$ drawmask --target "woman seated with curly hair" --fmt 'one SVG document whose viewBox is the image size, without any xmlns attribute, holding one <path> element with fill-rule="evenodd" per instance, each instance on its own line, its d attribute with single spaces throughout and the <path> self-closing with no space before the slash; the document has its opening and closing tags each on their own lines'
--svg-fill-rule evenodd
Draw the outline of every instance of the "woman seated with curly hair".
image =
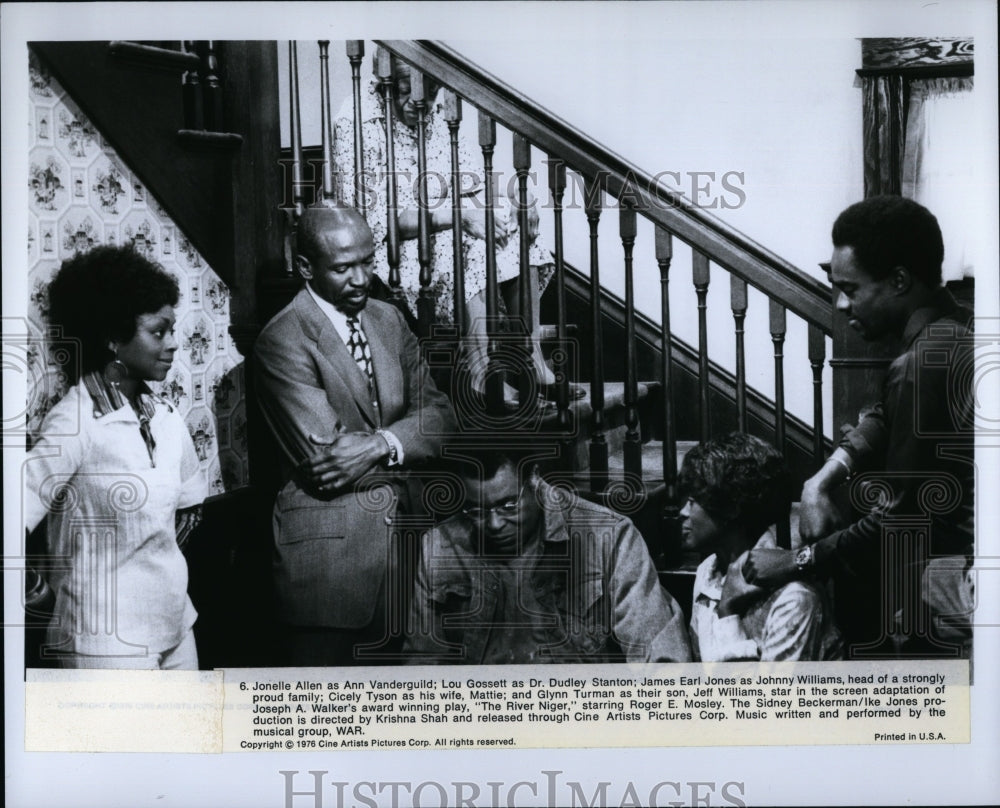
<svg viewBox="0 0 1000 808">
<path fill-rule="evenodd" d="M 792 490 L 790 474 L 780 453 L 762 440 L 739 432 L 698 445 L 685 455 L 678 482 L 689 499 L 681 512 L 684 547 L 698 551 L 704 557 L 696 573 L 690 629 L 694 658 L 706 661 L 765 660 L 824 660 L 842 657 L 842 642 L 833 621 L 833 612 L 823 592 L 811 583 L 796 581 L 771 592 L 751 585 L 743 578 L 742 567 L 751 548 L 776 546 L 771 527 L 789 514 Z"/>
<path fill-rule="evenodd" d="M 187 594 L 188 570 L 179 544 L 190 531 L 207 490 L 190 435 L 177 409 L 151 391 L 145 382 L 164 380 L 178 347 L 173 332 L 179 289 L 170 274 L 130 249 L 101 247 L 65 261 L 50 286 L 50 321 L 80 348 L 77 366 L 69 370 L 73 386 L 47 415 L 25 465 L 24 514 L 28 531 L 47 518 L 47 578 L 55 596 L 54 615 L 41 653 L 63 667 L 197 669 L 198 663 L 193 631 L 196 613 Z"/>
</svg>

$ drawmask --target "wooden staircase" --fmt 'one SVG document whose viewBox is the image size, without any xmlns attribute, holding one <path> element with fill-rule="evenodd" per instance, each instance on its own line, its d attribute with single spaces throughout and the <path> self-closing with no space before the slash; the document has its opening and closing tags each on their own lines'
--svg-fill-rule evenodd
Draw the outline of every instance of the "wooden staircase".
<svg viewBox="0 0 1000 808">
<path fill-rule="evenodd" d="M 277 49 L 274 43 L 206 43 L 63 42 L 33 44 L 34 50 L 157 198 L 232 291 L 233 337 L 246 355 L 261 324 L 298 286 L 288 271 L 286 212 L 296 203 L 323 193 L 322 149 L 282 155 L 278 135 Z M 805 479 L 828 447 L 816 422 L 810 426 L 784 412 L 781 389 L 774 399 L 747 388 L 744 380 L 711 362 L 705 345 L 687 346 L 662 326 L 635 312 L 633 303 L 592 287 L 590 275 L 561 260 L 561 245 L 555 246 L 562 276 L 550 285 L 541 303 L 550 351 L 559 346 L 568 358 L 561 370 L 574 368 L 588 395 L 538 419 L 534 428 L 562 445 L 562 472 L 574 474 L 585 494 L 614 501 L 603 493 L 608 480 L 619 495 L 626 480 L 648 500 L 661 499 L 664 519 L 650 538 L 651 549 L 675 543 L 677 446 L 735 428 L 748 430 L 782 446 L 797 478 Z M 695 272 L 706 276 L 709 261 L 717 262 L 733 276 L 735 302 L 740 285 L 755 285 L 771 297 L 774 322 L 782 322 L 786 309 L 805 318 L 820 335 L 829 328 L 828 289 L 750 240 L 644 178 L 642 173 L 446 48 L 431 42 L 393 41 L 379 44 L 467 99 L 474 98 L 480 115 L 506 124 L 548 154 L 550 182 L 566 182 L 562 164 L 585 174 L 589 187 L 618 198 L 629 278 L 635 211 L 658 224 L 657 258 L 662 274 L 669 270 L 672 235 L 697 248 Z M 290 178 L 284 164 L 314 162 L 314 188 Z M 602 211 L 588 194 L 587 217 L 595 225 Z M 359 59 L 359 43 L 349 42 L 352 65 Z M 258 456 L 266 454 L 266 441 L 255 441 Z M 640 204 L 660 196 L 670 205 Z M 697 402 L 698 407 L 675 407 L 676 401 Z M 530 159 L 524 144 L 519 160 Z M 594 391 L 604 399 L 594 407 Z"/>
<path fill-rule="evenodd" d="M 535 148 L 549 165 L 550 187 L 558 198 L 568 169 L 582 174 L 589 189 L 616 200 L 626 279 L 625 299 L 612 295 L 600 283 L 596 263 L 597 222 L 603 212 L 589 192 L 586 212 L 592 236 L 591 266 L 578 271 L 562 258 L 561 235 L 554 246 L 557 275 L 540 302 L 548 350 L 561 349 L 556 372 L 574 368 L 588 395 L 541 416 L 531 439 L 551 442 L 562 461 L 551 473 L 585 495 L 627 513 L 642 531 L 665 582 L 681 603 L 689 603 L 692 562 L 679 548 L 677 470 L 684 452 L 701 438 L 737 429 L 751 432 L 782 447 L 798 480 L 806 478 L 830 447 L 823 433 L 818 370 L 825 363 L 824 342 L 831 332 L 830 289 L 750 239 L 677 196 L 619 156 L 585 136 L 440 43 L 395 40 L 378 43 L 476 108 L 482 121 L 502 123 L 522 138 L 518 160 Z M 277 46 L 272 42 L 225 42 L 175 49 L 147 43 L 60 42 L 32 44 L 33 49 L 231 289 L 232 336 L 246 357 L 263 322 L 298 285 L 288 272 L 288 215 L 302 189 L 287 175 L 278 132 Z M 202 543 L 200 563 L 192 558 L 192 588 L 209 604 L 202 630 L 226 647 L 253 647 L 254 637 L 224 638 L 232 625 L 266 625 L 269 537 L 269 445 L 254 407 L 253 375 L 247 374 L 252 486 L 209 504 L 205 530 L 219 531 L 226 540 Z M 767 295 L 778 383 L 772 395 L 747 387 L 744 362 L 732 374 L 709 358 L 704 317 L 710 263 L 731 279 L 735 339 L 741 347 L 748 285 Z M 788 313 L 807 321 L 816 406 L 810 424 L 785 412 L 782 380 L 785 319 Z M 699 345 L 686 345 L 670 331 L 667 280 L 671 271 L 673 238 L 691 245 L 700 324 Z M 657 323 L 636 311 L 631 289 L 636 215 L 651 220 L 656 228 L 656 258 L 663 290 L 663 322 Z M 357 42 L 347 45 L 353 64 L 359 60 Z M 553 211 L 561 234 L 561 201 Z M 433 343 L 426 356 L 434 364 Z"/>
<path fill-rule="evenodd" d="M 691 571 L 679 548 L 677 470 L 683 451 L 694 442 L 733 430 L 750 431 L 783 450 L 799 483 L 812 474 L 831 448 L 823 432 L 821 376 L 831 324 L 830 289 L 742 234 L 662 187 L 659 182 L 577 131 L 447 47 L 435 42 L 381 41 L 377 44 L 430 76 L 477 109 L 485 166 L 491 165 L 492 140 L 481 136 L 498 122 L 514 131 L 514 163 L 520 172 L 530 165 L 530 143 L 547 163 L 555 230 L 556 277 L 542 302 L 543 321 L 553 322 L 563 345 L 572 344 L 577 352 L 567 364 L 583 371 L 573 382 L 587 384 L 601 397 L 572 403 L 537 428 L 539 438 L 567 443 L 562 470 L 582 494 L 628 512 L 644 533 L 653 555 L 662 569 Z M 750 286 L 766 294 L 775 373 L 774 395 L 765 395 L 747 386 L 744 332 Z M 784 346 L 789 313 L 808 323 L 808 352 L 814 396 L 812 424 L 804 422 L 786 411 Z M 699 345 L 685 345 L 670 331 L 668 287 L 675 238 L 692 247 L 692 280 L 698 299 Z M 662 288 L 662 323 L 655 323 L 636 312 L 633 290 L 633 258 L 637 215 L 653 221 L 656 232 L 656 257 Z M 567 168 L 580 173 L 585 182 L 585 210 L 591 233 L 590 273 L 576 271 L 562 259 L 562 196 Z M 728 276 L 737 353 L 736 373 L 726 371 L 708 356 L 707 297 L 711 265 Z M 596 244 L 602 197 L 617 201 L 625 283 L 625 299 L 616 298 L 600 285 Z M 792 540 L 792 524 L 778 525 L 778 541 L 788 547 Z M 566 340 L 569 324 L 576 324 L 578 340 Z"/>
<path fill-rule="evenodd" d="M 273 42 L 138 43 L 134 42 L 68 41 L 32 43 L 31 48 L 85 114 L 157 199 L 188 239 L 230 289 L 234 341 L 245 356 L 260 325 L 257 321 L 257 284 L 260 277 L 282 272 L 282 178 L 276 157 L 280 148 L 278 111 L 277 52 Z"/>
</svg>

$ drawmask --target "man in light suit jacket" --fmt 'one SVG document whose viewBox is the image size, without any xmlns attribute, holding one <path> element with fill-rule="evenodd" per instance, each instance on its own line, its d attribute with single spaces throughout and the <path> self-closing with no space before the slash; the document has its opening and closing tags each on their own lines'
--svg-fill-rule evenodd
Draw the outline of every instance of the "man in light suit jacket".
<svg viewBox="0 0 1000 808">
<path fill-rule="evenodd" d="M 388 605 L 406 594 L 393 591 L 407 573 L 394 568 L 399 557 L 391 527 L 398 508 L 406 508 L 410 494 L 406 470 L 437 455 L 444 435 L 454 429 L 454 414 L 446 397 L 435 388 L 414 337 L 396 307 L 367 298 L 373 270 L 374 240 L 365 219 L 351 207 L 307 208 L 299 222 L 297 268 L 307 284 L 263 329 L 254 348 L 261 409 L 279 447 L 282 481 L 273 512 L 275 549 L 274 570 L 279 616 L 286 625 L 288 665 L 376 664 L 391 659 L 395 645 L 387 633 Z"/>
</svg>

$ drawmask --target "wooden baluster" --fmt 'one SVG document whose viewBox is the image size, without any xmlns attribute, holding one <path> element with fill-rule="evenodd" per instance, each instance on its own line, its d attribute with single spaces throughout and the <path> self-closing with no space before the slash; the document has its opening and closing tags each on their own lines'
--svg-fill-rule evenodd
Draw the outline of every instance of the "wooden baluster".
<svg viewBox="0 0 1000 808">
<path fill-rule="evenodd" d="M 700 441 L 707 441 L 710 437 L 710 404 L 709 367 L 707 325 L 707 296 L 710 280 L 710 270 L 708 256 L 692 248 L 692 275 L 697 297 L 699 342 L 699 393 Z"/>
<path fill-rule="evenodd" d="M 504 412 L 503 396 L 503 377 L 497 362 L 499 328 L 498 285 L 496 259 L 493 164 L 493 154 L 496 142 L 496 125 L 493 119 L 480 109 L 478 117 L 479 144 L 483 155 L 485 185 L 484 190 L 486 281 L 485 295 L 488 343 L 485 391 L 489 411 L 496 416 Z"/>
<path fill-rule="evenodd" d="M 318 40 L 320 62 L 321 118 L 321 139 L 323 159 L 322 184 L 323 199 L 328 200 L 333 199 L 335 195 L 333 151 L 334 147 L 331 108 L 329 67 L 329 40 Z"/>
<path fill-rule="evenodd" d="M 603 331 L 599 264 L 598 226 L 602 210 L 602 189 L 599 183 L 588 178 L 585 181 L 585 209 L 589 227 L 590 251 L 591 319 L 592 357 L 591 400 L 593 413 L 590 446 L 590 479 L 592 492 L 602 492 L 608 484 L 608 446 L 605 430 L 603 345 L 602 335 Z"/>
<path fill-rule="evenodd" d="M 813 445 L 814 459 L 817 469 L 823 465 L 825 458 L 822 385 L 822 374 L 825 361 L 825 333 L 818 327 L 810 323 L 808 333 L 808 357 L 812 368 L 813 378 Z"/>
<path fill-rule="evenodd" d="M 634 282 L 633 273 L 633 251 L 637 230 L 636 213 L 633 200 L 623 194 L 620 204 L 620 235 L 624 252 L 625 282 L 625 379 L 624 398 L 626 429 L 624 444 L 624 466 L 626 475 L 633 474 L 641 478 L 642 474 L 641 462 L 641 437 L 639 431 L 637 354 L 636 354 Z"/>
<path fill-rule="evenodd" d="M 386 144 L 386 174 L 387 228 L 386 243 L 387 247 L 388 281 L 392 298 L 400 301 L 404 296 L 401 288 L 400 265 L 400 236 L 398 222 L 398 210 L 394 147 L 394 86 L 390 52 L 380 46 L 376 56 L 376 71 L 384 100 Z"/>
<path fill-rule="evenodd" d="M 748 294 L 746 282 L 731 273 L 731 307 L 735 324 L 736 376 L 736 395 L 738 432 L 747 432 L 746 389 L 746 372 L 744 339 L 745 335 L 744 325 L 748 304 Z"/>
<path fill-rule="evenodd" d="M 203 61 L 205 66 L 203 96 L 203 102 L 205 129 L 209 131 L 224 131 L 222 108 L 222 92 L 220 80 L 218 73 L 219 65 L 214 41 L 210 40 L 205 43 L 205 53 Z"/>
<path fill-rule="evenodd" d="M 672 346 L 669 297 L 669 273 L 672 261 L 672 235 L 659 225 L 655 227 L 655 256 L 660 270 L 661 286 L 661 342 L 662 348 L 661 371 L 663 390 L 663 477 L 666 490 L 664 516 L 668 529 L 674 527 L 679 514 L 677 483 L 677 459 L 674 402 L 675 391 L 672 380 Z M 673 537 L 674 530 L 669 530 L 668 536 Z"/>
<path fill-rule="evenodd" d="M 417 114 L 417 144 L 418 166 L 417 188 L 418 216 L 418 260 L 420 268 L 419 277 L 420 289 L 417 303 L 418 329 L 421 336 L 430 336 L 435 319 L 435 307 L 436 299 L 431 285 L 432 281 L 430 215 L 427 188 L 427 168 L 425 118 L 427 106 L 424 74 L 413 68 L 410 77 L 410 92 Z"/>
<path fill-rule="evenodd" d="M 184 72 L 182 80 L 182 86 L 185 128 L 193 130 L 204 130 L 203 102 L 198 69 L 189 69 Z M 182 50 L 188 53 L 196 53 L 195 41 L 182 41 Z"/>
<path fill-rule="evenodd" d="M 785 444 L 785 412 L 783 366 L 783 349 L 786 333 L 786 309 L 774 299 L 769 299 L 770 330 L 774 349 L 775 387 L 775 445 L 779 451 L 784 452 Z"/>
<path fill-rule="evenodd" d="M 453 250 L 454 296 L 454 321 L 458 335 L 468 334 L 468 324 L 466 318 L 463 253 L 462 248 L 462 229 L 461 186 L 462 178 L 459 151 L 459 133 L 462 116 L 461 100 L 453 91 L 443 89 L 444 113 L 448 125 L 451 151 L 451 187 Z"/>
<path fill-rule="evenodd" d="M 297 51 L 297 44 L 293 39 L 289 44 L 290 117 L 292 156 L 292 196 L 296 218 L 302 215 L 303 208 L 303 192 L 302 171 L 303 157 L 302 148 Z"/>
<path fill-rule="evenodd" d="M 520 321 L 517 332 L 519 337 L 518 353 L 520 358 L 518 380 L 519 402 L 522 409 L 534 406 L 537 393 L 536 375 L 533 371 L 532 344 L 532 307 L 530 253 L 528 194 L 527 182 L 531 163 L 530 145 L 526 137 L 514 132 L 512 136 L 513 154 L 513 164 L 518 182 L 518 205 L 517 212 L 519 235 L 519 295 Z"/>
<path fill-rule="evenodd" d="M 291 209 L 287 210 L 287 223 L 284 247 L 286 276 L 296 276 L 297 252 L 297 225 L 303 211 L 302 170 L 302 160 L 301 125 L 299 107 L 299 88 L 297 64 L 297 46 L 294 40 L 288 44 L 289 76 L 290 130 L 292 151 L 291 164 L 291 182 L 292 204 Z"/>
<path fill-rule="evenodd" d="M 786 333 L 786 308 L 774 299 L 769 299 L 770 330 L 774 347 L 775 400 L 775 446 L 783 455 L 785 450 L 785 408 L 783 366 L 783 349 Z M 779 547 L 790 548 L 790 529 L 788 519 L 780 520 L 777 525 L 777 536 Z"/>
<path fill-rule="evenodd" d="M 354 167 L 353 185 L 354 189 L 353 198 L 355 207 L 365 216 L 367 207 L 365 194 L 361 190 L 364 184 L 364 173 L 363 126 L 361 104 L 361 66 L 364 54 L 364 40 L 346 40 L 346 52 L 351 68 L 353 99 Z"/>
<path fill-rule="evenodd" d="M 570 428 L 568 367 L 565 287 L 565 275 L 563 245 L 563 199 L 566 183 L 566 164 L 557 158 L 550 156 L 548 163 L 549 185 L 553 201 L 554 219 L 554 251 L 555 269 L 554 280 L 557 299 L 557 347 L 553 354 L 553 370 L 557 383 L 557 411 L 559 431 L 566 434 Z M 562 463 L 567 469 L 571 461 L 569 453 L 572 447 L 571 441 L 567 440 L 563 442 Z"/>
</svg>

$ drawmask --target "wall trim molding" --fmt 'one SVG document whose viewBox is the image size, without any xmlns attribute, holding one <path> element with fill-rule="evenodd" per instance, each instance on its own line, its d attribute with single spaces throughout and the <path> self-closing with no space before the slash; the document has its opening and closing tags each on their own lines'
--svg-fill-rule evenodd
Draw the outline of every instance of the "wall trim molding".
<svg viewBox="0 0 1000 808">
<path fill-rule="evenodd" d="M 899 38 L 864 38 L 860 39 L 862 52 L 862 71 L 898 72 L 902 69 L 954 66 L 966 66 L 970 73 L 974 58 L 974 40 L 970 37 L 949 38 L 945 37 L 903 37 Z M 953 71 L 947 75 L 956 75 Z"/>
</svg>

